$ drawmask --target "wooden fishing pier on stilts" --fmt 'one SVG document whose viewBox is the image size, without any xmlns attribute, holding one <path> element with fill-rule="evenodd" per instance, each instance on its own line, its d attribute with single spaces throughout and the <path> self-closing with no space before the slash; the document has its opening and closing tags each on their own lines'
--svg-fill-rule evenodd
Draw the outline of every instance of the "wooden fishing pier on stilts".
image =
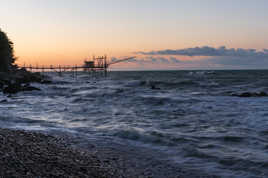
<svg viewBox="0 0 268 178">
<path fill-rule="evenodd" d="M 104 74 L 104 76 L 107 76 L 108 69 L 111 65 L 126 61 L 132 59 L 136 58 L 134 57 L 130 57 L 122 59 L 120 59 L 112 61 L 108 61 L 107 56 L 101 56 L 97 57 L 93 56 L 92 60 L 87 60 L 87 58 L 84 62 L 84 65 L 65 66 L 61 65 L 56 65 L 58 66 L 51 65 L 47 66 L 41 65 L 36 64 L 35 66 L 31 65 L 25 65 L 20 67 L 32 72 L 56 72 L 60 75 L 64 72 L 73 72 L 73 75 L 76 76 L 78 72 L 78 71 L 82 71 L 90 73 L 94 73 L 94 74 L 98 73 L 100 74 Z"/>
</svg>

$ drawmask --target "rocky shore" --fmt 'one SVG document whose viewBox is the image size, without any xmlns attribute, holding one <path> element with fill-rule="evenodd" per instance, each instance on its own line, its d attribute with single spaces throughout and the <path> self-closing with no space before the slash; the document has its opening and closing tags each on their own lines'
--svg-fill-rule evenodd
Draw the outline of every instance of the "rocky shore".
<svg viewBox="0 0 268 178">
<path fill-rule="evenodd" d="M 26 91 L 41 90 L 38 88 L 34 87 L 29 84 L 32 83 L 39 83 L 46 84 L 51 83 L 47 76 L 42 75 L 39 73 L 33 73 L 29 72 L 22 68 L 23 69 L 17 69 L 7 73 L 8 72 L 1 72 L 0 75 L 0 90 L 1 90 L 6 94 L 12 94 L 17 93 L 22 91 Z"/>
</svg>

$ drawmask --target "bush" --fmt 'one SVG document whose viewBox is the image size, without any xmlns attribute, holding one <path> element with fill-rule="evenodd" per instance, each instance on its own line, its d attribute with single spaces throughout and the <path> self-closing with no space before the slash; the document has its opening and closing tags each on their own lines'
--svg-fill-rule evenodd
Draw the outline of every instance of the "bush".
<svg viewBox="0 0 268 178">
<path fill-rule="evenodd" d="M 10 72 L 16 65 L 14 63 L 16 59 L 14 56 L 14 52 L 13 45 L 12 41 L 9 39 L 5 32 L 3 32 L 0 28 L 0 72 Z"/>
</svg>

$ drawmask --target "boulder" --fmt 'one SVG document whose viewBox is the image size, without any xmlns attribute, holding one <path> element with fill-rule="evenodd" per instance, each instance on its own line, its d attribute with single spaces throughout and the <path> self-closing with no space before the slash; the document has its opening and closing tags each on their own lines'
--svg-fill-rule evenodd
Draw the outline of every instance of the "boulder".
<svg viewBox="0 0 268 178">
<path fill-rule="evenodd" d="M 4 86 L 3 91 L 4 94 L 13 94 L 17 93 L 22 90 L 22 87 L 20 83 L 11 83 L 6 86 Z"/>
<path fill-rule="evenodd" d="M 49 77 L 44 76 L 40 73 L 31 73 L 24 69 L 17 69 L 11 72 L 0 72 L 0 89 L 2 89 L 3 93 L 8 94 L 12 94 L 17 93 L 23 91 L 27 91 L 40 90 L 39 88 L 33 87 L 28 84 L 32 83 L 36 83 L 47 84 L 53 83 L 47 78 Z"/>
<path fill-rule="evenodd" d="M 151 85 L 151 89 L 154 90 L 160 90 L 160 88 L 155 86 L 156 85 Z"/>
<path fill-rule="evenodd" d="M 37 88 L 38 87 L 28 86 L 23 86 L 22 89 L 22 91 L 41 91 L 41 89 Z"/>
<path fill-rule="evenodd" d="M 266 92 L 260 92 L 258 95 L 258 96 L 263 97 L 267 97 L 268 95 Z"/>
<path fill-rule="evenodd" d="M 266 92 L 258 92 L 260 93 L 256 92 L 242 92 L 244 93 L 236 94 L 232 94 L 232 96 L 241 97 L 267 97 L 268 95 Z"/>
<path fill-rule="evenodd" d="M 8 85 L 3 88 L 3 93 L 6 94 L 15 94 L 19 92 L 26 91 L 40 91 L 40 89 L 29 85 L 30 84 L 23 85 L 20 83 L 12 83 Z"/>
</svg>

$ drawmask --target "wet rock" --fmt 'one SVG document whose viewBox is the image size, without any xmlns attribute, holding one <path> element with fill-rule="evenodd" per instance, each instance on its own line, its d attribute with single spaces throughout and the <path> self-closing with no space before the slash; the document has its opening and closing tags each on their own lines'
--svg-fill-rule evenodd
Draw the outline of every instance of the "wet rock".
<svg viewBox="0 0 268 178">
<path fill-rule="evenodd" d="M 36 87 L 30 86 L 23 86 L 22 89 L 22 91 L 40 91 L 40 89 Z"/>
<path fill-rule="evenodd" d="M 241 94 L 240 93 L 239 97 L 251 97 L 256 95 L 253 93 L 246 92 Z"/>
<path fill-rule="evenodd" d="M 244 93 L 237 94 L 233 94 L 230 96 L 243 97 L 267 97 L 268 95 L 266 92 L 258 92 L 260 93 L 256 92 L 242 92 Z"/>
<path fill-rule="evenodd" d="M 117 93 L 123 93 L 124 91 L 124 89 L 118 89 L 114 92 Z"/>
<path fill-rule="evenodd" d="M 8 94 L 14 94 L 23 91 L 27 91 L 40 90 L 39 88 L 33 87 L 28 84 L 33 83 L 49 84 L 52 83 L 49 79 L 48 77 L 44 76 L 40 73 L 31 73 L 24 69 L 17 69 L 15 70 L 7 73 L 1 72 L 0 75 L 0 89 L 2 89 L 3 93 Z"/>
<path fill-rule="evenodd" d="M 260 92 L 259 95 L 260 96 L 268 96 L 268 94 L 264 92 Z"/>
<path fill-rule="evenodd" d="M 19 92 L 26 91 L 33 91 L 35 90 L 40 91 L 40 89 L 29 85 L 30 84 L 23 85 L 20 83 L 12 83 L 3 88 L 3 93 L 6 94 L 15 94 Z"/>
<path fill-rule="evenodd" d="M 53 82 L 49 80 L 43 80 L 39 83 L 44 84 L 51 84 Z"/>
<path fill-rule="evenodd" d="M 6 99 L 2 100 L 1 99 L 0 103 L 5 103 L 9 101 Z"/>
<path fill-rule="evenodd" d="M 160 90 L 160 88 L 155 86 L 156 85 L 151 84 L 151 89 L 154 90 Z"/>
<path fill-rule="evenodd" d="M 15 78 L 17 82 L 24 83 L 28 83 L 35 82 L 40 83 L 45 79 L 43 79 L 44 77 L 39 73 L 31 73 L 26 71 L 22 69 L 17 71 L 16 71 L 14 75 Z"/>
<path fill-rule="evenodd" d="M 145 81 L 140 81 L 140 86 L 142 86 L 146 85 L 147 82 Z"/>
<path fill-rule="evenodd" d="M 13 94 L 17 93 L 22 90 L 22 87 L 20 83 L 11 83 L 3 88 L 3 93 L 8 94 Z"/>
</svg>

